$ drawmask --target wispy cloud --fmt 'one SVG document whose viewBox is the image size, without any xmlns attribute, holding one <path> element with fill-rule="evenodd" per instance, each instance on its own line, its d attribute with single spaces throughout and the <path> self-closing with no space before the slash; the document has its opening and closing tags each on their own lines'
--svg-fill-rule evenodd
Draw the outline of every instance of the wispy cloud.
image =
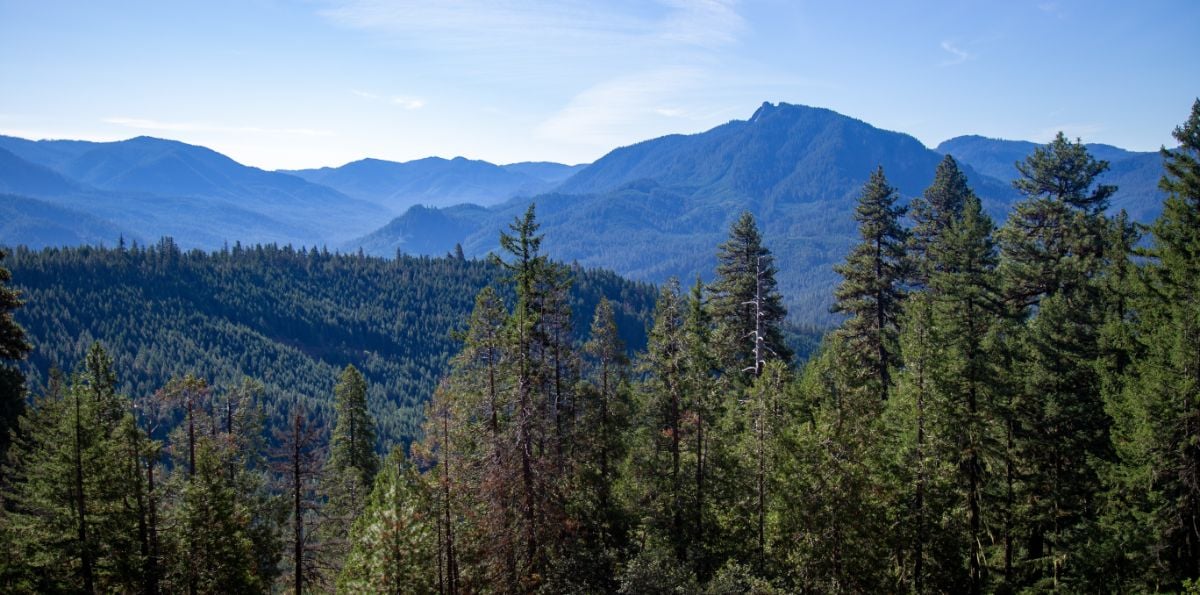
<svg viewBox="0 0 1200 595">
<path fill-rule="evenodd" d="M 654 70 L 602 82 L 579 93 L 564 107 L 542 122 L 536 130 L 540 137 L 562 142 L 612 147 L 642 137 L 655 119 L 688 117 L 689 109 L 677 105 L 704 81 L 703 72 L 697 69 L 677 68 Z"/>
<path fill-rule="evenodd" d="M 961 64 L 974 58 L 974 55 L 962 49 L 949 40 L 941 41 L 941 48 L 952 56 L 939 64 L 944 67 Z"/>
<path fill-rule="evenodd" d="M 394 96 L 390 98 L 390 103 L 391 103 L 407 110 L 414 110 L 419 109 L 425 106 L 424 100 L 416 98 L 400 96 Z"/>
<path fill-rule="evenodd" d="M 110 117 L 102 119 L 104 123 L 142 130 L 174 132 L 210 132 L 304 136 L 308 137 L 317 136 L 330 136 L 332 132 L 302 128 L 266 128 L 250 126 L 233 126 L 199 122 L 169 122 L 150 119 L 123 117 Z"/>
<path fill-rule="evenodd" d="M 426 105 L 425 100 L 417 97 L 399 95 L 395 95 L 386 97 L 379 94 L 355 89 L 351 89 L 350 93 L 369 101 L 382 102 L 397 106 L 406 110 L 418 110 Z"/>
<path fill-rule="evenodd" d="M 405 41 L 414 42 L 441 50 L 496 50 L 579 51 L 587 48 L 600 52 L 626 50 L 630 44 L 660 43 L 710 47 L 734 42 L 747 26 L 737 13 L 734 0 L 658 0 L 652 3 L 635 3 L 534 0 L 462 0 L 435 2 L 416 0 L 331 0 L 321 15 L 342 26 L 389 33 Z"/>
</svg>

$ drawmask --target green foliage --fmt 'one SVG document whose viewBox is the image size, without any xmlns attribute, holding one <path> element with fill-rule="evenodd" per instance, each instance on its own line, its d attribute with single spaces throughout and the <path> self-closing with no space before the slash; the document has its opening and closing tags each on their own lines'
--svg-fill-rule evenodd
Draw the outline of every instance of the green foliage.
<svg viewBox="0 0 1200 595">
<path fill-rule="evenodd" d="M 321 521 L 322 563 L 334 575 L 338 574 L 348 550 L 347 536 L 351 525 L 362 512 L 380 463 L 375 448 L 375 423 L 367 409 L 367 384 L 361 373 L 351 365 L 347 365 L 334 389 L 336 420 L 329 443 L 329 451 L 322 477 L 322 490 L 326 499 Z"/>
<path fill-rule="evenodd" d="M 2 460 L 10 441 L 10 431 L 16 429 L 17 421 L 24 409 L 25 401 L 25 389 L 23 376 L 13 364 L 24 358 L 31 348 L 26 339 L 24 331 L 13 319 L 13 312 L 22 305 L 19 292 L 7 287 L 11 281 L 11 273 L 2 265 L 6 255 L 5 251 L 0 250 L 0 460 Z"/>
<path fill-rule="evenodd" d="M 170 242 L 151 247 L 15 250 L 10 263 L 29 305 L 16 313 L 36 348 L 29 357 L 30 385 L 44 384 L 51 366 L 78 363 L 93 339 L 105 342 L 123 373 L 119 392 L 137 396 L 149 395 L 172 378 L 196 371 L 216 385 L 234 386 L 248 375 L 264 383 L 263 405 L 270 428 L 286 425 L 287 404 L 299 398 L 321 425 L 333 426 L 334 384 L 345 366 L 354 365 L 368 382 L 367 408 L 378 423 L 377 436 L 382 446 L 410 441 L 419 434 L 423 407 L 459 345 L 450 332 L 461 328 L 477 291 L 498 279 L 499 271 L 488 263 L 447 258 L 377 258 L 276 246 L 234 247 L 213 253 L 178 251 Z M 634 350 L 643 345 L 654 294 L 650 287 L 625 281 L 610 272 L 576 270 L 569 303 L 576 312 L 590 315 L 602 295 L 611 299 L 624 341 Z M 586 335 L 585 323 L 571 330 L 577 338 Z"/>
<path fill-rule="evenodd" d="M 357 517 L 350 532 L 350 550 L 337 581 L 337 591 L 347 593 L 372 593 L 389 594 L 430 593 L 435 591 L 436 520 L 428 486 L 398 448 L 394 448 L 375 477 L 373 488 L 361 515 Z"/>
<path fill-rule="evenodd" d="M 905 249 L 908 234 L 901 226 L 899 220 L 906 210 L 895 204 L 898 198 L 895 189 L 889 185 L 881 166 L 871 176 L 858 200 L 855 215 L 862 241 L 851 250 L 844 264 L 833 267 L 844 279 L 835 292 L 834 311 L 848 314 L 849 318 L 838 331 L 861 374 L 858 384 L 868 385 L 881 401 L 886 399 L 891 384 L 890 371 L 897 358 L 896 335 L 901 303 L 904 297 L 903 285 L 908 275 L 908 262 Z"/>
<path fill-rule="evenodd" d="M 775 278 L 777 272 L 771 252 L 764 245 L 753 216 L 744 211 L 730 229 L 729 239 L 718 247 L 716 278 L 710 286 L 709 311 L 716 325 L 717 343 L 722 349 L 721 358 L 727 374 L 745 380 L 758 375 L 767 359 L 790 362 L 792 354 L 784 339 L 780 326 L 787 315 Z"/>
<path fill-rule="evenodd" d="M 21 591 L 139 590 L 142 585 L 136 514 L 128 497 L 126 428 L 130 422 L 128 398 L 116 394 L 109 358 L 97 343 L 89 349 L 86 366 L 73 375 L 69 388 L 53 382 L 49 393 L 38 399 L 21 419 L 18 440 L 14 443 L 6 474 L 5 549 L 4 573 L 8 584 Z"/>
</svg>

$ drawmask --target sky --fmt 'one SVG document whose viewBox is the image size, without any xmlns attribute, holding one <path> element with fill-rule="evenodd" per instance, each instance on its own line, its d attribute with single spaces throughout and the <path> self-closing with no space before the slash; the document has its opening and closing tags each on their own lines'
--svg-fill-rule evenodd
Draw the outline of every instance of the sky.
<svg viewBox="0 0 1200 595">
<path fill-rule="evenodd" d="M 1121 2 L 1060 0 L 833 2 L 790 0 L 432 0 L 104 0 L 0 0 L 0 135 L 109 141 L 147 134 L 210 147 L 249 165 L 270 169 L 335 166 L 366 157 L 403 161 L 430 156 L 461 156 L 501 163 L 535 160 L 580 163 L 593 161 L 615 148 L 666 134 L 700 132 L 734 119 L 747 119 L 765 100 L 826 107 L 885 129 L 909 133 L 929 147 L 962 134 L 1048 142 L 1059 129 L 1074 138 L 1145 151 L 1172 144 L 1171 131 L 1185 119 L 1200 89 L 1200 3 L 1194 0 Z"/>
</svg>

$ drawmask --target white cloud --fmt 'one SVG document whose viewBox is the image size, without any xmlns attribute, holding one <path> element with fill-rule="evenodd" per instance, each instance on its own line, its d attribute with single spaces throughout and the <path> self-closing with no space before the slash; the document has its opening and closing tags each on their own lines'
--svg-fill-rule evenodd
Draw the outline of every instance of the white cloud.
<svg viewBox="0 0 1200 595">
<path fill-rule="evenodd" d="M 210 132 L 305 136 L 331 136 L 331 132 L 302 128 L 267 128 L 247 126 L 232 126 L 198 122 L 168 122 L 149 119 L 124 117 L 110 117 L 102 119 L 104 123 L 142 130 L 174 132 Z"/>
<path fill-rule="evenodd" d="M 406 110 L 415 110 L 424 107 L 425 103 L 422 99 L 400 96 L 395 96 L 390 99 L 391 103 L 400 107 Z"/>
<path fill-rule="evenodd" d="M 582 51 L 614 52 L 629 51 L 630 45 L 663 44 L 710 47 L 735 42 L 745 28 L 745 21 L 736 13 L 734 0 L 658 0 L 652 3 L 531 0 L 447 0 L 430 2 L 419 0 L 329 0 L 328 7 L 318 13 L 340 26 L 385 32 L 407 42 L 442 50 L 528 50 L 577 54 Z"/>
<path fill-rule="evenodd" d="M 949 40 L 941 42 L 941 48 L 953 57 L 944 61 L 939 65 L 944 66 L 949 66 L 961 64 L 975 57 L 966 51 L 958 47 Z"/>
<path fill-rule="evenodd" d="M 576 95 L 566 106 L 542 122 L 537 129 L 538 136 L 561 142 L 611 147 L 647 137 L 647 129 L 656 128 L 653 121 L 665 118 L 687 117 L 688 109 L 671 105 L 678 101 L 685 101 L 689 94 L 700 86 L 705 77 L 701 71 L 694 69 L 678 68 L 655 70 L 609 80 L 593 86 Z"/>
<path fill-rule="evenodd" d="M 395 95 L 385 99 L 387 103 L 398 106 L 406 110 L 416 110 L 425 106 L 426 102 L 422 99 L 410 96 Z M 359 97 L 371 101 L 385 101 L 384 97 L 378 94 L 355 89 L 351 89 L 350 92 Z"/>
</svg>

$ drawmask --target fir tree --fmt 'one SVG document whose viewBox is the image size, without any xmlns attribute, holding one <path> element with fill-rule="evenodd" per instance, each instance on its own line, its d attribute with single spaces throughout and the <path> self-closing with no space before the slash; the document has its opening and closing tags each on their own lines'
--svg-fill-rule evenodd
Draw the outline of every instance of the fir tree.
<svg viewBox="0 0 1200 595">
<path fill-rule="evenodd" d="M 355 520 L 350 535 L 350 549 L 337 583 L 337 592 L 402 594 L 435 592 L 434 552 L 436 548 L 433 524 L 435 513 L 428 489 L 421 476 L 404 457 L 398 446 L 389 455 L 374 479 L 374 485 L 362 514 Z"/>
<path fill-rule="evenodd" d="M 329 453 L 322 476 L 322 487 L 326 500 L 322 521 L 323 563 L 336 578 L 347 551 L 347 535 L 352 522 L 361 512 L 379 466 L 379 460 L 375 448 L 375 423 L 367 408 L 367 383 L 361 373 L 352 365 L 347 365 L 334 388 L 336 417 L 329 448 Z"/>
<path fill-rule="evenodd" d="M 111 360 L 99 344 L 90 346 L 86 363 L 67 388 L 53 381 L 49 391 L 22 418 L 18 441 L 12 446 L 6 499 L 9 508 L 3 524 L 7 538 L 6 577 L 14 588 L 23 590 L 93 592 L 114 590 L 139 591 L 144 587 L 138 535 L 138 511 L 128 501 L 127 478 L 129 415 L 127 398 L 116 394 Z"/>
<path fill-rule="evenodd" d="M 23 359 L 31 349 L 23 330 L 13 319 L 13 312 L 22 305 L 19 293 L 7 286 L 11 280 L 11 274 L 2 264 L 7 253 L 0 249 L 0 460 L 2 460 L 10 442 L 10 432 L 17 429 L 17 422 L 25 408 L 25 390 L 23 376 L 13 364 Z"/>
<path fill-rule="evenodd" d="M 780 327 L 787 314 L 776 285 L 774 258 L 764 245 L 753 216 L 744 211 L 730 229 L 728 240 L 718 247 L 716 278 L 709 288 L 711 295 L 709 302 L 712 318 L 717 327 L 717 340 L 726 372 L 742 379 L 751 378 L 761 373 L 761 365 L 768 360 L 779 360 L 790 363 L 792 353 L 784 342 Z"/>
<path fill-rule="evenodd" d="M 1113 441 L 1119 458 L 1108 479 L 1111 507 L 1106 516 L 1106 529 L 1121 552 L 1131 561 L 1124 587 L 1134 590 L 1181 590 L 1186 580 L 1200 578 L 1200 447 L 1200 365 L 1195 354 L 1200 353 L 1200 100 L 1195 101 L 1187 121 L 1173 132 L 1180 147 L 1162 150 L 1166 171 L 1159 186 L 1168 193 L 1162 214 L 1151 227 L 1153 244 L 1143 255 L 1149 259 L 1133 304 L 1137 314 L 1131 325 L 1136 344 L 1133 358 L 1117 395 L 1108 402 L 1114 418 Z"/>
<path fill-rule="evenodd" d="M 848 314 L 849 318 L 838 331 L 854 359 L 853 365 L 862 371 L 858 383 L 869 386 L 880 400 L 886 400 L 891 384 L 891 368 L 897 361 L 897 323 L 904 294 L 903 286 L 908 276 L 908 267 L 905 246 L 907 234 L 898 221 L 905 209 L 896 205 L 897 197 L 896 190 L 888 184 L 881 166 L 871 176 L 859 198 L 854 217 L 858 224 L 862 242 L 853 248 L 844 263 L 834 268 L 844 279 L 835 292 L 834 311 Z"/>
<path fill-rule="evenodd" d="M 914 223 L 910 238 L 909 254 L 914 266 L 916 280 L 922 284 L 928 283 L 929 277 L 938 265 L 929 255 L 933 247 L 961 214 L 968 197 L 974 196 L 963 173 L 952 156 L 946 155 L 937 167 L 933 182 L 920 197 L 914 198 L 910 206 L 910 213 Z"/>
<path fill-rule="evenodd" d="M 1014 578 L 1020 583 L 1038 588 L 1082 588 L 1087 544 L 1095 539 L 1094 496 L 1099 492 L 1098 463 L 1111 457 L 1108 434 L 1109 422 L 1101 397 L 1101 382 L 1096 364 L 1099 353 L 1099 331 L 1105 317 L 1100 276 L 1104 268 L 1105 242 L 1112 223 L 1102 214 L 1114 187 L 1097 184 L 1095 177 L 1107 169 L 1107 163 L 1093 159 L 1081 142 L 1069 143 L 1061 133 L 1049 144 L 1034 151 L 1018 168 L 1022 175 L 1013 185 L 1026 196 L 997 235 L 1002 257 L 1000 266 L 1007 300 L 1019 317 L 1027 320 L 1018 342 L 1019 351 L 1008 374 L 1018 381 L 1012 407 L 1019 487 L 1014 515 L 1023 539 L 1024 576 Z"/>
</svg>

